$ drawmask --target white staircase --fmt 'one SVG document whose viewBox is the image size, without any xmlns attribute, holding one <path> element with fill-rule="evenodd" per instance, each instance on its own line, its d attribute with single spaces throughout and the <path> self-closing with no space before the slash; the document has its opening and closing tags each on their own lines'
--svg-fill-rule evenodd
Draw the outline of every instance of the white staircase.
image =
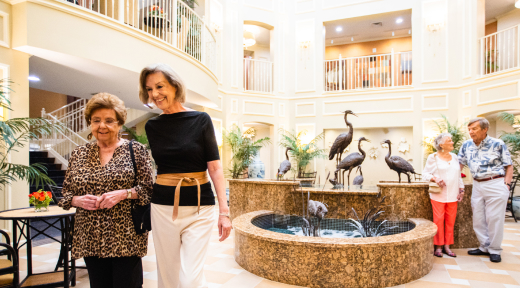
<svg viewBox="0 0 520 288">
<path fill-rule="evenodd" d="M 83 112 L 88 99 L 80 99 L 69 104 L 49 113 L 47 113 L 43 107 L 41 117 L 55 123 L 60 123 L 66 128 L 61 132 L 55 132 L 50 135 L 43 135 L 37 142 L 37 150 L 46 150 L 60 163 L 66 167 L 68 166 L 68 160 L 72 151 L 78 146 L 88 143 L 89 141 L 85 139 L 84 133 L 89 130 L 86 122 L 83 116 Z M 31 148 L 36 148 L 36 144 L 35 146 Z"/>
</svg>

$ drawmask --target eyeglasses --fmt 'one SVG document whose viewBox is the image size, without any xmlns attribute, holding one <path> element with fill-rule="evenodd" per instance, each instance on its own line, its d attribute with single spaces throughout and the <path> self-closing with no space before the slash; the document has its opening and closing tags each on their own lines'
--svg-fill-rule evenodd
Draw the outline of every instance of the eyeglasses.
<svg viewBox="0 0 520 288">
<path fill-rule="evenodd" d="M 111 127 L 117 124 L 118 122 L 118 121 L 111 119 L 105 120 L 107 121 L 102 121 L 98 119 L 91 121 L 93 127 L 94 126 L 98 126 L 103 122 L 106 126 L 110 126 Z"/>
</svg>

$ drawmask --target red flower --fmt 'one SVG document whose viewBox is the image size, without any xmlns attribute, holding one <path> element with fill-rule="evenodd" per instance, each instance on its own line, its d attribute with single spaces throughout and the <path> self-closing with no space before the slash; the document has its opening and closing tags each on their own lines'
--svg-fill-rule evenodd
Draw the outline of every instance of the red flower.
<svg viewBox="0 0 520 288">
<path fill-rule="evenodd" d="M 45 201 L 45 195 L 44 197 L 43 195 L 39 197 L 39 201 Z"/>
<path fill-rule="evenodd" d="M 463 173 L 461 173 L 461 177 L 464 178 L 468 177 Z"/>
<path fill-rule="evenodd" d="M 48 197 L 52 198 L 52 193 L 49 191 L 46 192 L 47 196 L 50 196 Z"/>
</svg>

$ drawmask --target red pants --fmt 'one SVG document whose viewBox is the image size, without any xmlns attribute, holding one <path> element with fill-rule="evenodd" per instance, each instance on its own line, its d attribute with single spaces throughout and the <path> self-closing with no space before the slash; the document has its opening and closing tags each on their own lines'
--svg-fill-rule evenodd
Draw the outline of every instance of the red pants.
<svg viewBox="0 0 520 288">
<path fill-rule="evenodd" d="M 457 210 L 457 206 L 458 202 L 443 203 L 431 200 L 433 211 L 433 222 L 437 225 L 438 229 L 437 233 L 434 238 L 434 245 L 450 245 L 454 243 L 454 226 L 456 218 Z"/>
</svg>

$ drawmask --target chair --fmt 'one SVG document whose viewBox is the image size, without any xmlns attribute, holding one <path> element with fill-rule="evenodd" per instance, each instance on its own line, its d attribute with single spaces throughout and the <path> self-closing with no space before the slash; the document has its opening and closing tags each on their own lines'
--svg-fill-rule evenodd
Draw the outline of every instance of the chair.
<svg viewBox="0 0 520 288">
<path fill-rule="evenodd" d="M 52 199 L 53 197 L 54 204 L 56 204 L 62 199 L 63 199 L 62 191 L 62 187 L 58 186 L 50 185 L 48 185 L 49 189 L 50 189 L 53 196 Z"/>
<path fill-rule="evenodd" d="M 513 203 L 513 197 L 515 188 L 518 181 L 520 177 L 520 175 L 516 175 L 514 176 L 513 177 L 511 183 L 510 193 L 506 208 L 506 212 L 509 211 L 511 212 L 512 216 L 506 215 L 506 217 L 512 217 L 517 223 L 517 217 L 516 219 Z"/>
<path fill-rule="evenodd" d="M 0 233 L 6 238 L 6 243 L 0 243 L 0 247 L 5 248 L 1 250 L 4 254 L 1 255 L 8 255 L 8 259 L 0 259 L 0 288 L 20 288 L 19 279 L 19 267 L 18 258 L 16 253 L 12 246 L 9 245 L 10 239 L 8 234 L 4 231 L 0 229 Z"/>
</svg>

